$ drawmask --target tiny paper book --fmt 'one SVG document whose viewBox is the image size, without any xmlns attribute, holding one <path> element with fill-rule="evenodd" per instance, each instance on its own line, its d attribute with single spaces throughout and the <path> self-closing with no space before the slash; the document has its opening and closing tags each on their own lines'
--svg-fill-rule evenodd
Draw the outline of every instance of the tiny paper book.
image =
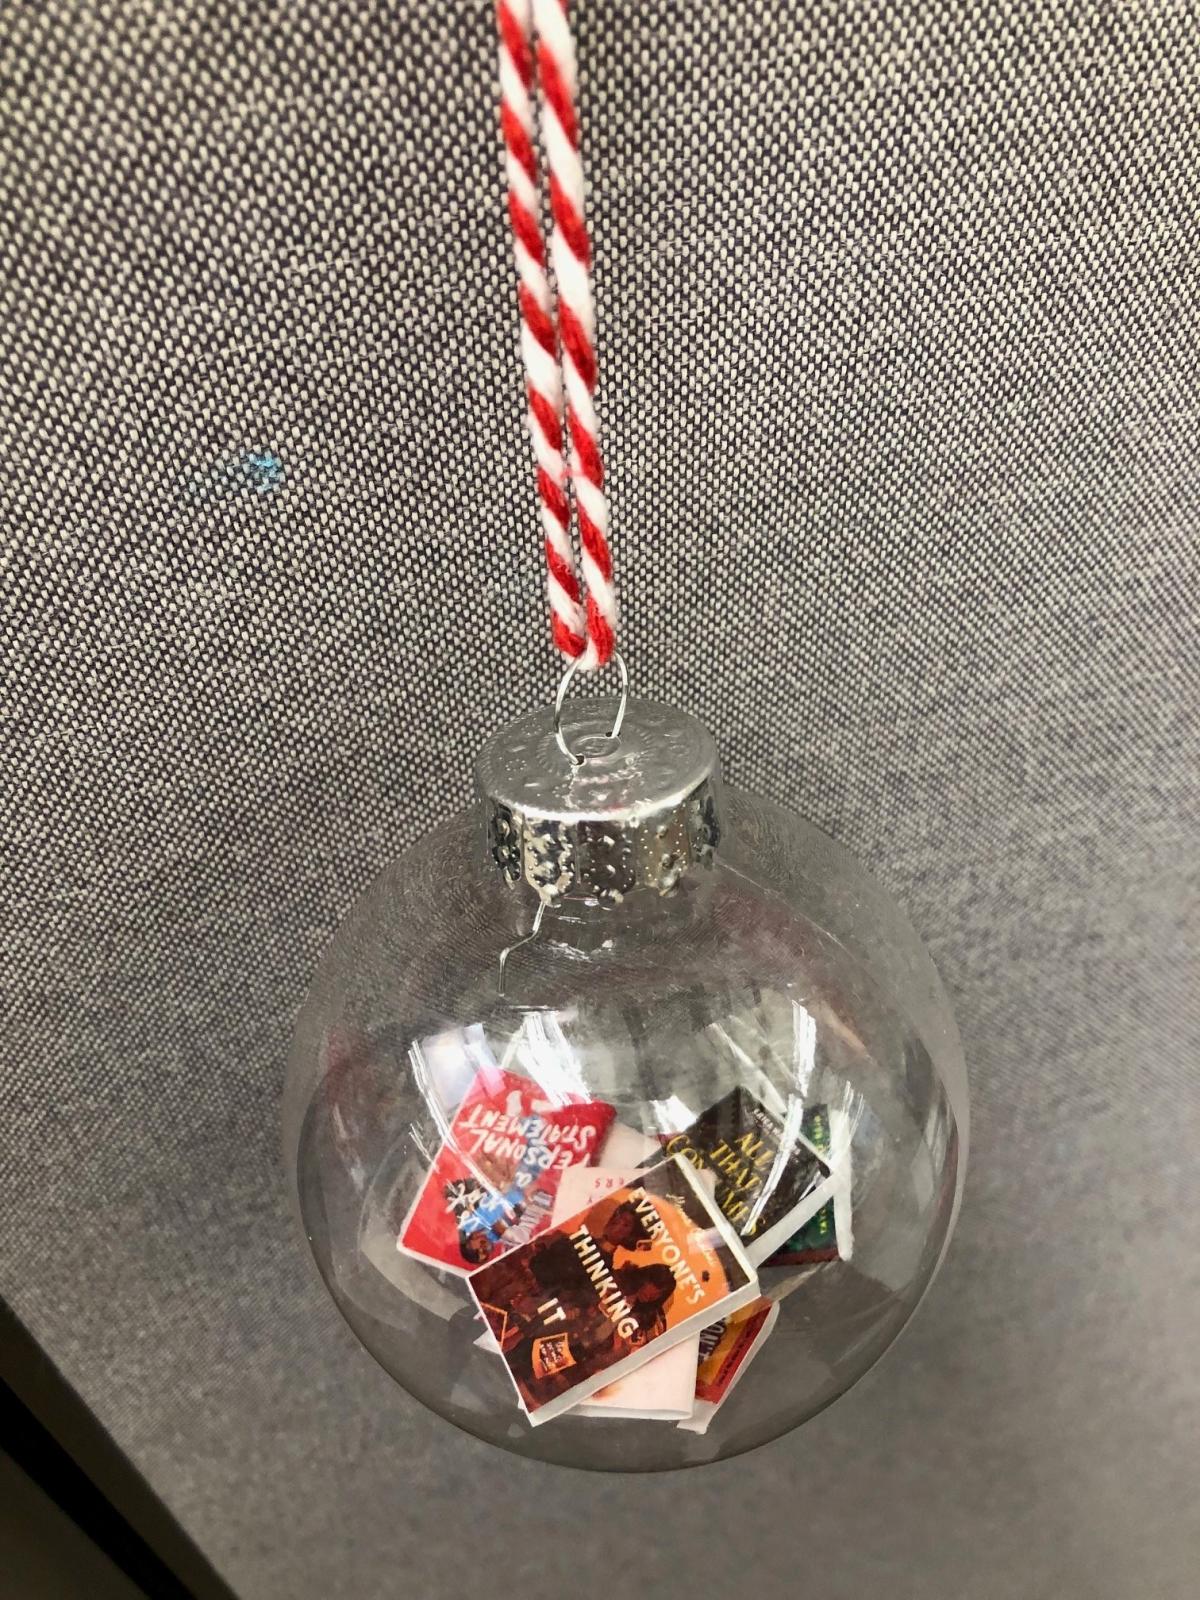
<svg viewBox="0 0 1200 1600">
<path fill-rule="evenodd" d="M 470 1089 L 480 1071 L 495 1073 L 498 1069 L 482 1024 L 475 1023 L 423 1038 L 410 1046 L 410 1060 L 414 1076 L 426 1098 L 452 1114 Z"/>
<path fill-rule="evenodd" d="M 841 1164 L 841 1154 L 836 1160 L 833 1151 L 834 1113 L 823 1104 L 805 1108 L 801 1125 L 802 1135 L 830 1166 L 830 1183 L 834 1191 L 820 1209 L 811 1215 L 771 1256 L 765 1264 L 770 1267 L 813 1265 L 839 1259 L 836 1203 L 845 1179 Z M 849 1152 L 845 1151 L 845 1161 L 849 1161 Z"/>
<path fill-rule="evenodd" d="M 564 1169 L 593 1162 L 614 1115 L 612 1107 L 602 1102 L 549 1097 L 533 1080 L 494 1066 L 482 1065 L 447 1128 L 441 1146 L 400 1229 L 398 1250 L 461 1276 L 529 1240 L 549 1223 L 556 1187 Z"/>
<path fill-rule="evenodd" d="M 670 1158 L 589 1203 L 587 1207 L 473 1273 L 467 1282 L 496 1339 L 523 1408 L 533 1425 L 551 1420 L 759 1295 L 756 1275 L 735 1234 L 686 1163 Z"/>
<path fill-rule="evenodd" d="M 596 1166 L 612 1169 L 634 1169 L 661 1159 L 662 1154 L 658 1140 L 620 1121 L 614 1121 L 601 1147 L 596 1160 Z"/>
<path fill-rule="evenodd" d="M 852 1204 L 853 1182 L 852 1150 L 853 1126 L 850 1116 L 843 1108 L 831 1107 L 829 1112 L 831 1135 L 830 1163 L 835 1185 L 833 1201 L 836 1239 L 839 1257 L 844 1261 L 851 1261 L 853 1253 L 853 1209 Z"/>
<path fill-rule="evenodd" d="M 832 1195 L 765 1263 L 770 1267 L 812 1265 L 838 1259 L 850 1261 L 853 1251 L 852 1210 L 852 1159 L 850 1118 L 839 1108 L 819 1105 L 806 1109 L 802 1124 L 802 1133 L 829 1163 Z"/>
<path fill-rule="evenodd" d="M 744 1086 L 738 1086 L 680 1131 L 661 1135 L 662 1149 L 715 1176 L 717 1205 L 739 1234 L 749 1259 L 756 1264 L 765 1261 L 834 1196 L 835 1188 L 828 1163 L 803 1132 L 804 1106 L 797 1100 L 792 1101 L 783 1117 L 776 1116 Z"/>
<path fill-rule="evenodd" d="M 695 1405 L 692 1417 L 679 1423 L 679 1428 L 703 1434 L 772 1330 L 779 1315 L 779 1303 L 758 1299 L 702 1331 L 701 1340 L 701 1355 L 695 1378 Z"/>
<path fill-rule="evenodd" d="M 693 1411 L 700 1336 L 699 1331 L 615 1382 L 606 1385 L 573 1409 L 570 1415 L 675 1421 L 690 1417 Z M 636 1170 L 606 1167 L 576 1167 L 563 1172 L 555 1199 L 552 1221 L 556 1223 L 585 1209 L 596 1200 L 638 1177 Z M 604 1149 L 607 1153 L 617 1131 L 615 1127 Z"/>
</svg>

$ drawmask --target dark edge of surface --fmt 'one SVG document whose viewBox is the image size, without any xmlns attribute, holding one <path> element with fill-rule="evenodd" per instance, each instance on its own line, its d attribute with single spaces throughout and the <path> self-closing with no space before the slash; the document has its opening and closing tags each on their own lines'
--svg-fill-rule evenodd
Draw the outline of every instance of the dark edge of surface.
<svg viewBox="0 0 1200 1600">
<path fill-rule="evenodd" d="M 237 1600 L 234 1595 L 4 1301 L 0 1299 L 0 1435 L 7 1453 L 108 1557 L 154 1600 Z"/>
</svg>

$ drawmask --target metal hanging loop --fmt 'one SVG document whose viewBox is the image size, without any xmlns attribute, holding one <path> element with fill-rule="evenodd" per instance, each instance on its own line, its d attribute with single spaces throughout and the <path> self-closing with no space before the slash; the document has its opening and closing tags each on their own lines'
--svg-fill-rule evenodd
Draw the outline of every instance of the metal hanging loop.
<svg viewBox="0 0 1200 1600">
<path fill-rule="evenodd" d="M 553 727 L 556 741 L 560 750 L 575 767 L 582 765 L 587 757 L 572 750 L 567 741 L 562 725 L 562 713 L 568 689 L 579 667 L 581 658 L 577 657 L 570 662 L 561 678 L 555 698 Z M 628 670 L 620 652 L 614 651 L 610 661 L 617 666 L 620 682 L 620 696 L 617 712 L 611 731 L 604 737 L 611 743 L 619 737 L 628 702 Z"/>
</svg>

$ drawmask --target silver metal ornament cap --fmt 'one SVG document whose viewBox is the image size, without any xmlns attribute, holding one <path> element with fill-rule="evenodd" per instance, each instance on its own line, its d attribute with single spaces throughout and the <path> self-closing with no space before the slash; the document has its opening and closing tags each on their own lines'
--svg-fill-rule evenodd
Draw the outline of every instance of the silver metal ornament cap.
<svg viewBox="0 0 1200 1600">
<path fill-rule="evenodd" d="M 669 895 L 688 871 L 709 867 L 720 839 L 720 770 L 715 741 L 699 719 L 673 707 L 638 699 L 597 698 L 574 700 L 563 719 L 560 706 L 537 711 L 503 728 L 489 739 L 476 761 L 475 777 L 483 806 L 488 852 L 510 885 L 526 882 L 549 904 L 565 899 L 615 904 L 640 889 Z"/>
</svg>

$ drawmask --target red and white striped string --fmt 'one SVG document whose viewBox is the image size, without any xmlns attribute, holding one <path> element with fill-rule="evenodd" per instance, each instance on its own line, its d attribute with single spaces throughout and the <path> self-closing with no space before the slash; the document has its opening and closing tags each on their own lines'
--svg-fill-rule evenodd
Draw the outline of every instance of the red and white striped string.
<svg viewBox="0 0 1200 1600">
<path fill-rule="evenodd" d="M 579 152 L 576 57 L 564 0 L 497 0 L 500 41 L 501 119 L 505 142 L 508 201 L 518 275 L 522 352 L 546 556 L 553 639 L 558 650 L 587 670 L 605 665 L 613 653 L 617 616 L 608 533 L 608 514 L 594 400 L 597 378 L 590 244 L 585 221 L 583 175 Z M 534 125 L 534 33 L 537 75 L 541 90 L 541 129 L 546 158 L 553 229 L 549 251 L 558 303 L 548 278 L 545 246 L 540 223 L 539 172 Z M 577 576 L 570 534 L 571 510 L 568 485 L 572 486 L 579 525 L 583 589 Z M 563 419 L 564 388 L 571 457 L 565 458 Z"/>
</svg>

